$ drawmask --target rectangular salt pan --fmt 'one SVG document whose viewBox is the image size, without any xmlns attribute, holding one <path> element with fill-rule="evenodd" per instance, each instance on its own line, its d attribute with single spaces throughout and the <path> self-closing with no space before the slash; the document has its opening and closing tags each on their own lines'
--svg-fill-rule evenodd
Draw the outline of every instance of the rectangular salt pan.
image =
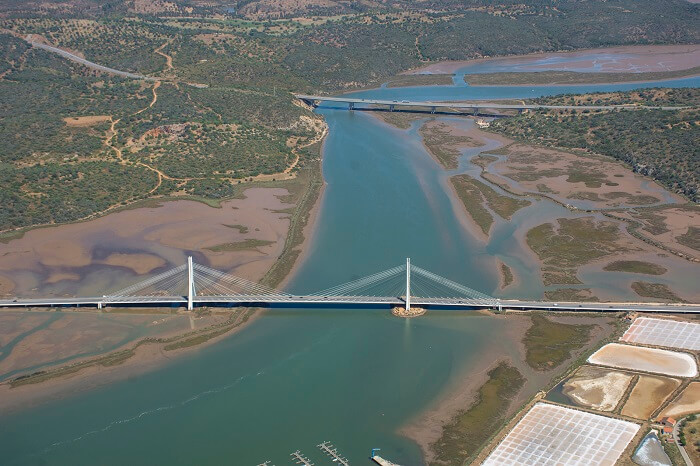
<svg viewBox="0 0 700 466">
<path fill-rule="evenodd" d="M 635 320 L 630 327 L 621 338 L 621 341 L 673 348 L 679 348 L 700 351 L 700 323 L 682 322 L 672 320 L 641 317 Z"/>
<path fill-rule="evenodd" d="M 483 464 L 489 466 L 536 465 L 614 465 L 629 443 L 637 433 L 640 425 L 630 422 L 593 414 L 559 406 L 542 403 L 537 403 L 520 421 L 487 458 Z"/>
</svg>

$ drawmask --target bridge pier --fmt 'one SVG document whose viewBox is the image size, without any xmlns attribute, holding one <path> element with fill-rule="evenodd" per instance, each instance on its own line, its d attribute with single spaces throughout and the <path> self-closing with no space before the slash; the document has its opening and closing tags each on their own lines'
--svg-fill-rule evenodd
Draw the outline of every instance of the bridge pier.
<svg viewBox="0 0 700 466">
<path fill-rule="evenodd" d="M 405 300 L 406 307 L 406 312 L 410 312 L 410 308 L 411 304 L 410 299 L 410 258 L 406 258 L 406 302 Z"/>
<path fill-rule="evenodd" d="M 436 112 L 436 108 L 437 107 L 433 106 L 431 108 L 431 114 L 434 114 Z"/>
<path fill-rule="evenodd" d="M 394 111 L 395 107 L 395 105 L 394 104 L 390 104 L 389 107 L 389 111 L 392 112 Z"/>
<path fill-rule="evenodd" d="M 478 116 L 479 112 L 479 108 L 478 107 L 474 107 L 474 116 Z"/>
<path fill-rule="evenodd" d="M 349 102 L 348 105 L 348 109 L 350 110 L 354 110 L 354 102 Z"/>
<path fill-rule="evenodd" d="M 195 292 L 194 288 L 193 265 L 192 258 L 193 257 L 189 256 L 187 265 L 188 275 L 188 299 L 187 310 L 189 311 L 193 310 L 193 299 Z"/>
</svg>

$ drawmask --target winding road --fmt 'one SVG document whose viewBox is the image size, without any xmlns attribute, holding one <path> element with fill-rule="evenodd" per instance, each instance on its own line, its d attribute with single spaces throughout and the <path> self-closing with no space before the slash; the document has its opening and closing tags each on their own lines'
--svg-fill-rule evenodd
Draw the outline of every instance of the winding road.
<svg viewBox="0 0 700 466">
<path fill-rule="evenodd" d="M 25 39 L 28 43 L 35 47 L 55 53 L 65 58 L 93 69 L 124 77 L 135 79 L 153 81 L 158 81 L 159 79 L 137 74 L 118 70 L 95 63 L 59 48 L 48 45 L 26 38 Z"/>
</svg>

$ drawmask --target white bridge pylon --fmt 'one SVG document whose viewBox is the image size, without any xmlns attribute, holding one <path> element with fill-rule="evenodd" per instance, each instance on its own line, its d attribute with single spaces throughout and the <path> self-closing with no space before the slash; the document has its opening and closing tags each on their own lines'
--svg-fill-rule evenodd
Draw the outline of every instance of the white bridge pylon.
<svg viewBox="0 0 700 466">
<path fill-rule="evenodd" d="M 137 304 L 141 303 L 186 304 L 188 310 L 192 310 L 196 304 L 231 303 L 318 303 L 351 304 L 355 303 L 378 304 L 395 304 L 403 302 L 408 310 L 412 303 L 424 305 L 457 304 L 480 306 L 499 306 L 499 300 L 411 264 L 410 259 L 404 264 L 324 290 L 301 296 L 288 293 L 198 264 L 189 257 L 186 263 L 109 295 L 103 296 L 103 304 Z"/>
</svg>

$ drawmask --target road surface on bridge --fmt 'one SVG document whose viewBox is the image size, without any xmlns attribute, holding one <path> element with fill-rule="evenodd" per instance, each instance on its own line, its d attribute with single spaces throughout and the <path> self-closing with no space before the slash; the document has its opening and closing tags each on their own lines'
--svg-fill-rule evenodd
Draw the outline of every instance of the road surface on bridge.
<svg viewBox="0 0 700 466">
<path fill-rule="evenodd" d="M 485 300 L 481 302 L 475 300 L 448 298 L 428 298 L 410 297 L 413 306 L 440 307 L 459 309 L 488 308 L 502 307 L 504 309 L 589 312 L 622 312 L 633 311 L 653 313 L 700 313 L 700 305 L 692 304 L 639 303 L 623 302 L 614 303 L 525 301 L 517 300 Z M 343 296 L 286 296 L 272 297 L 268 295 L 242 295 L 238 296 L 197 296 L 194 300 L 194 306 L 248 306 L 252 307 L 263 306 L 297 307 L 312 306 L 320 307 L 347 306 L 402 306 L 406 303 L 403 297 Z M 188 297 L 181 296 L 139 297 L 114 299 L 116 298 L 99 297 L 49 298 L 0 300 L 0 308 L 65 307 L 99 307 L 116 306 L 120 307 L 187 306 Z"/>
<path fill-rule="evenodd" d="M 513 104 L 488 101 L 449 102 L 443 101 L 418 101 L 398 100 L 366 99 L 346 97 L 337 97 L 295 94 L 298 99 L 312 103 L 319 102 L 332 102 L 349 104 L 382 105 L 392 107 L 425 107 L 439 109 L 457 109 L 472 110 L 476 109 L 523 110 L 549 109 L 556 110 L 629 110 L 652 109 L 669 111 L 687 109 L 687 106 L 655 106 L 633 105 L 560 105 L 526 104 Z"/>
</svg>

